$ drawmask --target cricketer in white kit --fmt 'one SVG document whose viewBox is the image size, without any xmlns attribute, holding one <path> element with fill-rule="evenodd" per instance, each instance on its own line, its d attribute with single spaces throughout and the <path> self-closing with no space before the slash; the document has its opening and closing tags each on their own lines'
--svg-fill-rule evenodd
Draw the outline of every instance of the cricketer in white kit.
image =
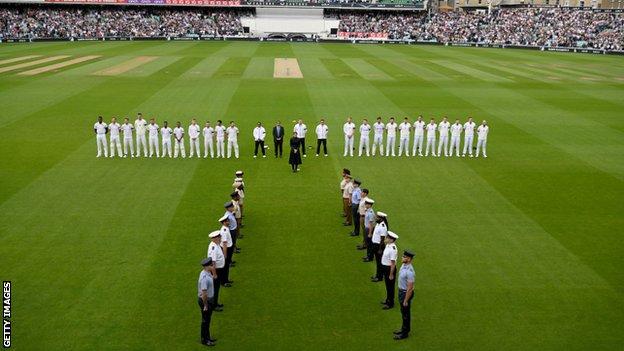
<svg viewBox="0 0 624 351">
<path fill-rule="evenodd" d="M 455 123 L 451 126 L 451 142 L 449 148 L 449 156 L 452 156 L 453 152 L 454 149 L 457 157 L 459 157 L 460 141 L 461 134 L 463 129 L 463 127 L 460 123 L 459 119 L 456 119 Z"/>
<path fill-rule="evenodd" d="M 386 126 L 387 134 L 386 156 L 390 156 L 390 152 L 393 157 L 395 156 L 396 142 L 396 133 L 398 126 L 395 122 L 394 118 L 392 117 L 391 117 L 389 122 Z"/>
<path fill-rule="evenodd" d="M 141 145 L 143 148 L 144 156 L 147 157 L 147 141 L 146 137 L 147 125 L 147 121 L 143 118 L 141 113 L 137 113 L 137 118 L 134 123 L 135 124 L 136 138 L 136 146 L 137 148 L 135 157 L 140 157 L 141 149 Z"/>
<path fill-rule="evenodd" d="M 417 151 L 419 156 L 423 156 L 422 152 L 424 136 L 424 132 L 425 124 L 420 114 L 417 119 L 413 124 L 414 130 L 414 136 L 413 151 L 411 155 L 416 156 Z"/>
<path fill-rule="evenodd" d="M 439 138 L 438 151 L 437 156 L 440 157 L 442 149 L 443 149 L 445 158 L 449 156 L 448 151 L 448 137 L 450 125 L 446 116 L 443 119 L 443 121 L 439 123 L 438 128 L 439 134 Z"/>
<path fill-rule="evenodd" d="M 199 159 L 201 156 L 200 146 L 199 145 L 200 127 L 197 123 L 195 118 L 193 118 L 190 125 L 188 127 L 188 133 L 190 140 L 190 152 L 189 157 L 192 158 L 196 154 Z"/>
<path fill-rule="evenodd" d="M 155 154 L 157 158 L 158 157 L 160 153 L 159 148 L 158 138 L 159 126 L 155 123 L 155 119 L 151 118 L 149 123 L 147 127 L 149 135 L 148 139 L 149 151 L 149 157 L 153 156 L 155 150 Z"/>
<path fill-rule="evenodd" d="M 435 119 L 431 118 L 430 123 L 426 125 L 427 133 L 427 140 L 425 153 L 425 157 L 429 155 L 429 151 L 431 150 L 431 154 L 435 157 L 436 155 L 435 150 L 436 138 L 437 124 L 435 123 Z"/>
<path fill-rule="evenodd" d="M 160 130 L 161 135 L 162 139 L 162 146 L 163 150 L 160 158 L 164 158 L 167 154 L 170 159 L 172 156 L 172 152 L 171 137 L 173 130 L 169 127 L 168 126 L 168 122 L 164 120 L 163 126 Z"/>
<path fill-rule="evenodd" d="M 237 137 L 239 133 L 239 129 L 234 125 L 236 124 L 232 121 L 231 120 L 230 125 L 226 130 L 227 138 L 227 158 L 231 158 L 231 152 L 233 147 L 234 151 L 235 158 L 239 158 L 239 146 L 237 141 Z"/>
<path fill-rule="evenodd" d="M 400 135 L 400 139 L 398 157 L 402 156 L 403 151 L 405 151 L 405 155 L 409 157 L 409 140 L 411 127 L 411 123 L 409 121 L 407 117 L 405 117 L 403 122 L 399 125 Z"/>
<path fill-rule="evenodd" d="M 359 129 L 360 133 L 359 148 L 358 156 L 362 156 L 362 151 L 364 148 L 366 152 L 366 156 L 370 156 L 370 132 L 372 128 L 371 127 L 368 123 L 367 119 L 364 119 L 362 124 Z"/>
<path fill-rule="evenodd" d="M 462 157 L 466 157 L 466 152 L 468 151 L 470 157 L 473 157 L 472 153 L 473 147 L 473 141 L 474 131 L 476 124 L 472 121 L 472 117 L 469 117 L 467 122 L 465 123 L 463 127 L 464 131 L 464 145 L 463 150 Z"/>
<path fill-rule="evenodd" d="M 348 117 L 347 121 L 343 126 L 343 132 L 345 137 L 344 142 L 345 142 L 344 149 L 344 155 L 342 155 L 346 157 L 348 153 L 350 156 L 354 156 L 353 155 L 354 135 L 356 126 L 355 125 L 352 121 L 352 117 Z"/>
<path fill-rule="evenodd" d="M 220 158 L 225 158 L 225 148 L 224 144 L 226 127 L 222 125 L 222 121 L 218 119 L 216 127 L 215 125 L 216 145 L 216 156 L 217 158 L 222 157 Z"/>
<path fill-rule="evenodd" d="M 120 137 L 120 133 L 121 125 L 117 122 L 115 117 L 112 117 L 111 122 L 108 127 L 110 132 L 110 156 L 111 158 L 115 156 L 115 147 L 117 150 L 117 154 L 119 157 L 123 157 Z"/>
<path fill-rule="evenodd" d="M 131 157 L 134 157 L 134 151 L 133 138 L 132 140 L 133 135 L 132 134 L 134 127 L 133 125 L 129 123 L 128 117 L 124 118 L 124 122 L 121 126 L 122 132 L 123 130 L 124 140 L 123 146 L 124 150 L 124 154 L 123 157 L 127 157 L 128 153 L 129 150 L 130 152 Z"/>
<path fill-rule="evenodd" d="M 183 127 L 181 127 L 181 123 L 178 121 L 176 124 L 176 129 L 175 127 L 173 131 L 174 137 L 174 158 L 178 158 L 179 152 L 181 152 L 182 159 L 186 157 L 184 141 L 184 136 L 185 132 Z"/>
<path fill-rule="evenodd" d="M 97 122 L 94 125 L 94 131 L 96 135 L 97 155 L 96 157 L 101 157 L 103 152 L 105 157 L 108 157 L 106 135 L 108 132 L 108 128 L 107 124 L 102 121 L 102 117 L 98 116 Z"/>
<path fill-rule="evenodd" d="M 480 151 L 481 149 L 484 158 L 487 158 L 486 150 L 487 142 L 487 138 L 489 131 L 489 126 L 487 125 L 487 121 L 484 120 L 481 125 L 477 128 L 477 132 L 478 138 L 476 150 L 476 157 L 479 157 Z"/>
<path fill-rule="evenodd" d="M 379 148 L 380 156 L 383 156 L 383 138 L 385 127 L 385 126 L 382 121 L 381 117 L 377 117 L 377 121 L 373 124 L 374 137 L 372 149 L 372 155 L 375 156 L 377 147 Z"/>
<path fill-rule="evenodd" d="M 207 158 L 209 153 L 211 158 L 215 157 L 214 156 L 213 150 L 214 128 L 211 127 L 210 122 L 207 122 L 202 130 L 204 138 L 204 158 Z"/>
</svg>

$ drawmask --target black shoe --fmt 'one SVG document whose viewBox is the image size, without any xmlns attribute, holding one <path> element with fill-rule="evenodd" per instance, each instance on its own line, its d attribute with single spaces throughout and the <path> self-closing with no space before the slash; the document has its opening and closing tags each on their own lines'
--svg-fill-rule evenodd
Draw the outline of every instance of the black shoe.
<svg viewBox="0 0 624 351">
<path fill-rule="evenodd" d="M 236 264 L 236 261 L 231 261 L 230 264 L 230 266 L 232 266 Z"/>
<path fill-rule="evenodd" d="M 207 346 L 215 346 L 216 344 L 215 342 L 210 340 L 207 340 L 201 343 L 204 345 Z"/>
<path fill-rule="evenodd" d="M 240 226 L 241 228 L 244 227 L 244 224 L 241 224 Z M 242 238 L 242 235 L 239 235 L 239 238 Z"/>
<path fill-rule="evenodd" d="M 384 304 L 384 307 L 383 305 L 382 309 L 387 310 L 391 309 L 395 306 L 393 305 Z"/>
<path fill-rule="evenodd" d="M 218 304 L 215 306 L 223 308 L 225 306 L 222 304 Z"/>
<path fill-rule="evenodd" d="M 399 330 L 395 330 L 393 333 L 393 334 L 398 335 L 403 333 L 403 332 L 400 328 Z"/>
<path fill-rule="evenodd" d="M 345 222 L 344 221 L 343 226 L 351 226 L 352 224 Z"/>
<path fill-rule="evenodd" d="M 239 234 L 238 239 L 241 239 L 245 236 L 243 234 Z M 242 228 L 244 225 L 241 225 Z"/>
<path fill-rule="evenodd" d="M 380 304 L 382 305 L 386 305 L 387 303 L 387 301 L 381 301 Z"/>
<path fill-rule="evenodd" d="M 404 339 L 408 337 L 408 334 L 396 334 L 398 335 L 394 335 L 394 339 L 396 340 L 400 340 Z"/>
<path fill-rule="evenodd" d="M 381 279 L 377 277 L 375 277 L 371 278 L 371 281 L 374 282 L 380 282 L 384 279 Z"/>
<path fill-rule="evenodd" d="M 359 234 L 355 233 L 351 233 L 350 236 L 355 237 L 359 236 Z"/>
<path fill-rule="evenodd" d="M 235 282 L 233 280 L 229 280 L 225 283 L 233 284 Z"/>
<path fill-rule="evenodd" d="M 218 306 L 214 308 L 214 311 L 219 312 L 223 311 L 223 307 Z"/>
<path fill-rule="evenodd" d="M 210 341 L 214 343 L 216 343 L 217 339 L 216 338 L 214 339 L 208 339 L 208 341 Z"/>
<path fill-rule="evenodd" d="M 366 248 L 366 246 L 362 245 L 358 245 L 356 246 L 357 250 L 365 250 Z"/>
<path fill-rule="evenodd" d="M 370 262 L 373 260 L 367 257 L 365 257 L 361 260 L 364 262 Z"/>
<path fill-rule="evenodd" d="M 227 288 L 232 287 L 232 284 L 228 282 L 224 283 L 223 286 Z"/>
<path fill-rule="evenodd" d="M 241 251 L 241 249 L 240 248 L 236 248 L 234 252 L 236 253 L 240 253 Z"/>
</svg>

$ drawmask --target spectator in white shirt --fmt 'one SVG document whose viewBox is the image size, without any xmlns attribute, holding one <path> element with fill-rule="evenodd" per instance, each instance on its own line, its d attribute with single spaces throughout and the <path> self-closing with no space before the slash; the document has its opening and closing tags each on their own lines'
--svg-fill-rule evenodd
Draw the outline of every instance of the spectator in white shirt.
<svg viewBox="0 0 624 351">
<path fill-rule="evenodd" d="M 257 122 L 257 127 L 254 128 L 253 133 L 254 140 L 255 144 L 254 153 L 254 158 L 256 158 L 258 154 L 258 149 L 260 146 L 263 156 L 263 158 L 266 158 L 266 155 L 264 141 L 266 135 L 266 131 L 261 122 Z"/>
<path fill-rule="evenodd" d="M 321 119 L 319 124 L 317 125 L 316 129 L 317 141 L 316 156 L 319 156 L 321 147 L 321 145 L 323 146 L 324 156 L 328 157 L 327 146 L 328 127 L 325 123 L 324 119 Z"/>
</svg>

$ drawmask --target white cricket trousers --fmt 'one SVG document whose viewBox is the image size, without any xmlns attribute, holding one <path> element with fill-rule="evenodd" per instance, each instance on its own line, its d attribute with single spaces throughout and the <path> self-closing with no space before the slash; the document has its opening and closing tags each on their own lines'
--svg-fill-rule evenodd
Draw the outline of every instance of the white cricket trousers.
<svg viewBox="0 0 624 351">
<path fill-rule="evenodd" d="M 459 135 L 457 136 L 452 136 L 451 138 L 451 142 L 449 148 L 449 155 L 452 156 L 453 152 L 453 151 L 455 148 L 456 156 L 459 156 L 460 150 L 460 137 Z"/>
<path fill-rule="evenodd" d="M 151 156 L 154 154 L 154 150 L 155 152 L 156 157 L 158 157 L 160 152 L 159 151 L 158 137 L 156 136 L 150 136 L 148 140 L 149 140 L 149 157 L 153 157 Z"/>
<path fill-rule="evenodd" d="M 438 150 L 437 155 L 440 156 L 441 154 L 442 148 L 445 156 L 448 156 L 448 135 L 441 135 L 440 138 L 438 146 Z"/>
<path fill-rule="evenodd" d="M 205 138 L 204 141 L 204 158 L 208 158 L 208 153 L 212 159 L 213 157 L 213 143 L 211 138 Z"/>
<path fill-rule="evenodd" d="M 122 149 L 120 139 L 118 135 L 116 136 L 111 136 L 110 141 L 110 152 L 111 156 L 114 156 L 115 154 L 115 147 L 116 147 L 118 152 L 117 153 L 118 156 L 122 156 Z"/>
<path fill-rule="evenodd" d="M 201 153 L 199 145 L 199 138 L 194 138 L 196 139 L 190 138 L 190 150 L 189 157 L 193 157 L 196 152 L 197 158 L 201 157 Z"/>
<path fill-rule="evenodd" d="M 217 158 L 222 157 L 220 158 L 225 158 L 225 152 L 224 143 L 224 139 L 217 138 L 216 141 L 216 152 Z"/>
<path fill-rule="evenodd" d="M 396 142 L 396 137 L 394 136 L 388 136 L 387 139 L 387 145 L 386 152 L 386 156 L 390 156 L 390 152 L 393 157 L 395 156 Z"/>
<path fill-rule="evenodd" d="M 105 157 L 108 157 L 106 134 L 96 134 L 97 153 L 97 157 L 101 156 L 103 151 Z"/>
<path fill-rule="evenodd" d="M 376 148 L 379 147 L 380 155 L 382 155 L 382 157 L 384 153 L 383 150 L 383 135 L 375 135 L 374 138 L 372 149 L 372 155 L 375 156 L 376 152 Z"/>
<path fill-rule="evenodd" d="M 370 146 L 369 137 L 361 137 L 359 143 L 359 149 L 358 156 L 362 156 L 362 149 L 365 148 L 366 154 L 366 156 L 370 156 Z"/>
<path fill-rule="evenodd" d="M 143 148 L 144 156 L 147 157 L 147 143 L 146 136 L 144 135 L 138 135 L 137 133 L 136 138 L 136 147 L 137 145 L 136 155 L 137 157 L 140 156 L 141 150 L 141 146 L 143 146 Z"/>
<path fill-rule="evenodd" d="M 185 158 L 186 156 L 185 148 L 184 139 L 183 139 L 179 141 L 176 138 L 174 141 L 175 145 L 174 146 L 174 158 L 177 158 L 179 154 L 180 151 L 181 153 L 182 158 Z"/>
<path fill-rule="evenodd" d="M 346 135 L 345 134 L 344 147 L 344 155 L 342 156 L 347 156 L 348 153 L 351 156 L 353 156 L 353 152 L 354 138 L 353 136 L 349 137 Z"/>
<path fill-rule="evenodd" d="M 398 156 L 402 156 L 403 150 L 405 151 L 405 155 L 408 156 L 409 156 L 409 137 L 401 137 L 400 140 Z"/>
<path fill-rule="evenodd" d="M 418 152 L 418 155 L 422 156 L 422 149 L 423 145 L 424 135 L 414 135 L 414 139 L 413 150 L 412 155 L 415 156 Z"/>
<path fill-rule="evenodd" d="M 470 155 L 472 155 L 473 136 L 474 135 L 465 135 L 464 140 L 463 155 L 466 155 L 467 150 Z"/>
<path fill-rule="evenodd" d="M 478 139 L 477 143 L 476 152 L 476 156 L 478 157 L 480 153 L 481 148 L 483 156 L 487 157 L 486 151 L 487 139 Z"/>
<path fill-rule="evenodd" d="M 171 158 L 172 156 L 172 152 L 171 139 L 169 138 L 163 138 L 162 143 L 162 147 L 163 151 L 161 157 L 165 157 L 166 155 Z"/>
<path fill-rule="evenodd" d="M 130 136 L 129 138 L 124 138 L 124 156 L 127 156 L 128 154 L 129 149 L 130 151 L 130 155 L 133 156 L 134 156 L 134 149 L 133 140 Z"/>
<path fill-rule="evenodd" d="M 431 150 L 431 154 L 434 156 L 436 156 L 435 151 L 435 147 L 436 141 L 435 137 L 428 137 L 427 140 L 425 153 L 425 157 L 429 155 L 429 151 Z"/>
<path fill-rule="evenodd" d="M 230 158 L 232 154 L 231 152 L 233 147 L 234 150 L 234 154 L 236 158 L 239 158 L 239 147 L 237 141 L 237 139 L 228 139 L 227 152 L 227 158 Z"/>
</svg>

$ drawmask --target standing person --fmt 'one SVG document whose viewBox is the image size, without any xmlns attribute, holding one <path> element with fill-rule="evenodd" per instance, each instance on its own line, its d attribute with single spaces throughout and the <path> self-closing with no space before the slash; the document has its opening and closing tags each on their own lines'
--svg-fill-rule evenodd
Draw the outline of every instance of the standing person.
<svg viewBox="0 0 624 351">
<path fill-rule="evenodd" d="M 207 253 L 207 257 L 212 259 L 215 265 L 215 269 L 216 273 L 213 277 L 214 281 L 214 299 L 215 311 L 222 311 L 223 305 L 219 304 L 219 294 L 222 276 L 223 274 L 223 269 L 225 265 L 225 257 L 222 250 L 221 245 L 221 235 L 220 231 L 214 231 L 209 234 L 210 243 L 208 247 Z"/>
<path fill-rule="evenodd" d="M 370 148 L 369 135 L 372 128 L 371 127 L 368 123 L 367 119 L 364 119 L 362 124 L 359 129 L 360 133 L 359 148 L 358 157 L 362 156 L 362 152 L 363 148 L 365 149 L 367 158 L 369 155 L 370 157 Z"/>
<path fill-rule="evenodd" d="M 154 154 L 154 150 L 158 158 L 160 153 L 159 148 L 158 139 L 159 127 L 155 122 L 155 118 L 151 118 L 150 121 L 149 125 L 147 127 L 149 134 L 148 142 L 149 148 L 149 155 L 150 159 Z"/>
<path fill-rule="evenodd" d="M 317 140 L 316 155 L 318 157 L 320 153 L 321 145 L 323 146 L 324 156 L 326 157 L 328 156 L 327 149 L 327 145 L 328 127 L 325 123 L 324 119 L 321 119 L 319 124 L 317 126 L 315 131 L 317 136 Z"/>
<path fill-rule="evenodd" d="M 227 138 L 227 158 L 231 158 L 231 152 L 233 147 L 234 149 L 234 154 L 236 158 L 239 158 L 239 148 L 237 140 L 237 137 L 239 133 L 239 129 L 238 129 L 233 121 L 230 121 L 230 125 L 229 126 L 226 130 Z"/>
<path fill-rule="evenodd" d="M 122 150 L 120 138 L 120 133 L 121 125 L 117 121 L 115 117 L 112 117 L 111 122 L 108 126 L 110 133 L 110 156 L 111 158 L 115 156 L 115 145 L 117 149 L 117 155 L 122 158 Z"/>
<path fill-rule="evenodd" d="M 444 156 L 447 157 L 449 156 L 448 151 L 448 136 L 450 125 L 446 116 L 444 116 L 443 121 L 439 123 L 438 128 L 440 139 L 439 138 L 438 151 L 437 156 L 440 157 L 441 155 L 442 149 L 444 152 Z"/>
<path fill-rule="evenodd" d="M 232 203 L 233 203 L 234 207 L 234 215 L 237 222 L 238 230 L 237 236 L 240 240 L 243 236 L 241 232 L 240 228 L 244 227 L 244 225 L 242 219 L 242 214 L 239 202 L 240 201 L 240 197 L 238 192 L 237 191 L 233 191 L 230 195 Z"/>
<path fill-rule="evenodd" d="M 207 258 L 202 260 L 201 264 L 203 268 L 198 279 L 198 303 L 202 317 L 201 330 L 200 334 L 201 338 L 201 343 L 207 346 L 213 346 L 217 343 L 211 338 L 210 331 L 210 327 L 212 312 L 214 308 L 214 281 L 213 276 L 215 275 L 214 264 L 211 258 Z"/>
<path fill-rule="evenodd" d="M 480 151 L 480 149 L 482 149 L 483 157 L 487 158 L 486 150 L 487 142 L 487 137 L 489 132 L 489 128 L 486 120 L 483 120 L 482 125 L 481 125 L 477 128 L 478 140 L 476 150 L 476 157 L 479 157 Z"/>
<path fill-rule="evenodd" d="M 174 158 L 178 157 L 179 152 L 181 152 L 182 159 L 186 157 L 184 141 L 184 128 L 181 127 L 181 122 L 177 121 L 179 122 L 176 122 L 176 128 L 173 129 L 175 143 L 174 148 Z"/>
<path fill-rule="evenodd" d="M 435 151 L 436 137 L 437 125 L 434 118 L 431 118 L 430 123 L 426 126 L 427 132 L 427 141 L 425 153 L 425 157 L 429 156 L 429 151 L 431 148 L 431 153 L 435 158 L 436 154 Z"/>
<path fill-rule="evenodd" d="M 347 181 L 344 187 L 343 193 L 342 198 L 343 196 L 343 201 L 344 211 L 346 214 L 345 222 L 342 224 L 345 226 L 352 226 L 353 216 L 351 209 L 351 196 L 354 188 L 353 184 L 353 180 L 350 173 L 345 175 L 346 181 Z"/>
<path fill-rule="evenodd" d="M 405 117 L 403 122 L 399 125 L 400 135 L 400 139 L 398 157 L 402 156 L 403 150 L 405 150 L 405 155 L 409 157 L 409 141 L 411 130 L 411 124 L 408 119 L 409 118 Z"/>
<path fill-rule="evenodd" d="M 167 154 L 171 159 L 172 155 L 172 150 L 171 141 L 172 129 L 168 126 L 168 122 L 164 120 L 163 125 L 163 126 L 160 131 L 161 132 L 162 142 L 162 146 L 163 150 L 162 153 L 161 158 L 164 158 Z"/>
<path fill-rule="evenodd" d="M 134 128 L 132 124 L 129 123 L 128 117 L 124 118 L 124 122 L 121 126 L 122 132 L 123 130 L 124 140 L 123 146 L 124 148 L 124 153 L 123 157 L 127 157 L 129 151 L 132 158 L 134 158 L 134 150 L 133 141 L 132 136 L 133 138 L 132 132 Z"/>
<path fill-rule="evenodd" d="M 386 292 L 386 299 L 383 303 L 383 309 L 390 309 L 394 307 L 395 283 L 396 262 L 398 254 L 397 248 L 395 242 L 398 237 L 398 235 L 388 230 L 385 242 L 385 247 L 383 252 L 381 261 L 383 269 Z"/>
<path fill-rule="evenodd" d="M 225 132 L 226 128 L 222 125 L 222 121 L 218 119 L 216 127 L 215 125 L 216 143 L 216 154 L 217 158 L 222 157 L 220 158 L 225 158 L 225 146 L 224 148 Z"/>
<path fill-rule="evenodd" d="M 207 121 L 202 131 L 203 132 L 204 140 L 204 158 L 207 158 L 209 153 L 211 159 L 214 157 L 213 145 L 213 141 L 215 132 L 214 128 L 211 125 L 210 121 Z"/>
<path fill-rule="evenodd" d="M 476 125 L 473 121 L 472 117 L 469 117 L 467 122 L 465 123 L 463 127 L 464 131 L 464 144 L 462 156 L 463 157 L 467 156 L 466 155 L 467 150 L 469 154 L 469 157 L 473 157 L 472 153 L 473 149 L 473 142 L 474 130 Z"/>
<path fill-rule="evenodd" d="M 367 243 L 365 225 L 365 217 L 367 208 L 366 207 L 366 200 L 370 198 L 368 198 L 369 190 L 364 187 L 361 191 L 361 200 L 358 207 L 358 212 L 360 219 L 361 229 L 364 233 L 362 243 L 357 245 L 356 248 L 359 250 L 364 250 L 368 248 Z"/>
<path fill-rule="evenodd" d="M 233 185 L 233 189 L 239 193 L 240 198 L 239 202 L 239 206 L 241 211 L 241 213 L 244 217 L 244 204 L 243 204 L 245 196 L 244 191 L 244 187 L 245 185 L 243 180 L 244 172 L 241 170 L 237 170 L 235 173 L 235 177 Z"/>
<path fill-rule="evenodd" d="M 358 212 L 359 205 L 362 197 L 361 188 L 360 190 L 361 181 L 356 178 L 353 182 L 353 188 L 350 201 L 353 221 L 353 225 L 354 229 L 352 233 L 349 234 L 352 236 L 359 236 L 360 230 L 360 216 Z"/>
<path fill-rule="evenodd" d="M 413 151 L 412 155 L 416 157 L 416 152 L 418 152 L 418 156 L 423 156 L 422 151 L 423 146 L 424 132 L 425 124 L 423 120 L 421 115 L 419 115 L 413 126 L 414 128 L 414 138 Z"/>
<path fill-rule="evenodd" d="M 396 133 L 398 126 L 395 122 L 394 118 L 392 117 L 391 117 L 388 124 L 386 124 L 387 136 L 387 141 L 386 156 L 390 156 L 390 153 L 394 158 L 395 156 L 396 142 Z"/>
<path fill-rule="evenodd" d="M 105 157 L 108 157 L 106 135 L 108 132 L 108 125 L 103 122 L 102 116 L 98 116 L 97 121 L 94 125 L 94 133 L 96 134 L 97 156 L 95 157 L 101 157 L 103 151 Z"/>
<path fill-rule="evenodd" d="M 344 153 L 343 156 L 346 157 L 348 153 L 352 158 L 353 154 L 354 140 L 355 127 L 356 127 L 354 123 L 352 122 L 352 118 L 348 117 L 346 122 L 343 126 L 343 130 L 345 137 Z"/>
<path fill-rule="evenodd" d="M 224 214 L 219 220 L 222 226 L 220 229 L 221 237 L 221 247 L 223 252 L 225 256 L 225 264 L 223 274 L 221 281 L 224 287 L 231 287 L 233 281 L 229 280 L 229 275 L 230 267 L 232 262 L 233 250 L 233 244 L 231 234 L 228 225 L 228 216 Z"/>
<path fill-rule="evenodd" d="M 363 235 L 367 251 L 366 256 L 362 258 L 364 262 L 370 262 L 373 260 L 374 256 L 372 241 L 373 230 L 376 222 L 375 214 L 372 208 L 374 204 L 374 200 L 367 197 L 364 201 L 365 205 L 364 226 L 364 231 Z"/>
<path fill-rule="evenodd" d="M 266 135 L 266 131 L 261 122 L 258 122 L 256 127 L 254 128 L 253 133 L 254 140 L 255 144 L 254 153 L 254 158 L 256 158 L 258 154 L 258 148 L 260 147 L 262 152 L 263 158 L 266 158 L 266 153 L 264 145 L 264 140 Z"/>
<path fill-rule="evenodd" d="M 233 246 L 232 246 L 235 253 L 241 252 L 237 246 L 237 240 L 239 236 L 239 230 L 238 223 L 236 219 L 235 214 L 236 209 L 233 202 L 229 200 L 224 206 L 226 210 L 224 215 L 228 215 L 228 221 L 229 229 L 231 234 Z"/>
<path fill-rule="evenodd" d="M 341 175 L 342 178 L 340 184 L 340 191 L 341 199 L 343 199 L 343 195 L 346 184 L 349 182 L 347 175 L 351 176 L 350 175 L 350 170 L 346 168 L 343 168 Z M 346 217 L 347 215 L 344 201 L 342 201 L 342 210 L 341 215 L 342 217 Z"/>
<path fill-rule="evenodd" d="M 306 150 L 305 139 L 307 131 L 307 126 L 303 123 L 302 119 L 299 119 L 297 124 L 295 125 L 294 130 L 296 136 L 299 140 L 299 145 L 301 149 L 301 153 L 305 159 L 306 155 Z"/>
<path fill-rule="evenodd" d="M 460 142 L 460 138 L 463 128 L 463 127 L 460 123 L 459 119 L 456 119 L 455 123 L 451 126 L 451 143 L 449 149 L 449 156 L 452 156 L 453 152 L 454 149 L 456 153 L 456 157 L 459 157 Z"/>
<path fill-rule="evenodd" d="M 300 146 L 300 142 L 296 132 L 294 132 L 292 137 L 289 142 L 290 150 L 289 163 L 293 172 L 299 171 L 299 166 L 302 162 L 299 148 Z"/>
<path fill-rule="evenodd" d="M 199 143 L 200 131 L 200 127 L 197 123 L 195 118 L 193 118 L 190 125 L 188 127 L 188 133 L 190 140 L 190 152 L 189 157 L 192 158 L 196 154 L 198 159 L 201 157 L 201 153 Z"/>
<path fill-rule="evenodd" d="M 284 129 L 279 120 L 273 128 L 272 132 L 274 143 L 275 157 L 277 158 L 279 154 L 280 159 L 281 158 L 283 153 L 283 147 Z"/>
<path fill-rule="evenodd" d="M 143 147 L 144 157 L 147 157 L 147 147 L 148 149 L 146 137 L 147 125 L 147 121 L 143 118 L 142 113 L 137 113 L 137 119 L 135 120 L 134 125 L 136 132 L 136 144 L 137 148 L 135 157 L 140 157 L 141 150 L 141 146 Z"/>
<path fill-rule="evenodd" d="M 381 117 L 377 117 L 377 119 L 376 123 L 374 123 L 373 127 L 374 133 L 374 137 L 372 149 L 372 156 L 375 156 L 377 147 L 379 148 L 380 156 L 383 156 L 383 138 L 385 127 Z"/>
<path fill-rule="evenodd" d="M 387 215 L 383 212 L 377 212 L 376 222 L 371 239 L 372 246 L 372 250 L 375 258 L 376 266 L 376 273 L 371 279 L 372 282 L 378 282 L 383 280 L 383 267 L 381 263 L 382 254 L 385 248 L 385 237 L 387 236 L 388 228 Z"/>
<path fill-rule="evenodd" d="M 398 301 L 401 305 L 402 324 L 401 329 L 394 331 L 394 339 L 399 340 L 407 338 L 409 335 L 411 324 L 411 302 L 413 297 L 414 291 L 415 273 L 412 264 L 414 253 L 408 250 L 405 250 L 402 259 L 402 265 L 399 271 L 398 288 Z"/>
</svg>

